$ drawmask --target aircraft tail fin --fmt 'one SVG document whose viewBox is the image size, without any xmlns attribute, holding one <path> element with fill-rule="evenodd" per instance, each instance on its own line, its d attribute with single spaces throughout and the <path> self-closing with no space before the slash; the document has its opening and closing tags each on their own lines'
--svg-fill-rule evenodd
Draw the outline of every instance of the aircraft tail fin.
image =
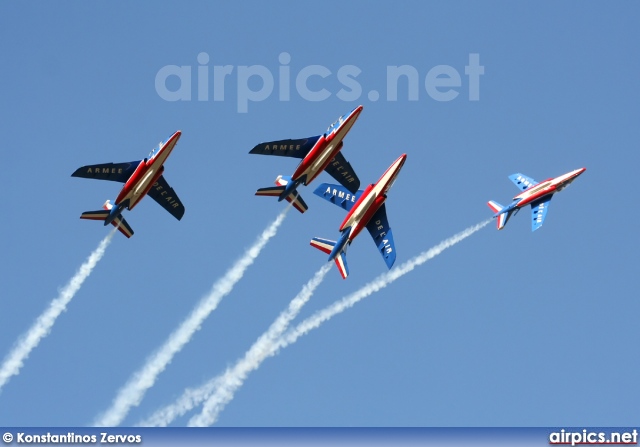
<svg viewBox="0 0 640 447">
<path fill-rule="evenodd" d="M 100 210 L 83 212 L 80 218 L 83 219 L 92 220 L 105 221 L 110 214 L 110 212 L 113 206 L 108 199 L 103 206 L 103 209 Z M 120 232 L 129 238 L 134 234 L 134 232 L 126 220 L 120 214 L 111 222 L 113 226 L 117 227 Z"/>
<path fill-rule="evenodd" d="M 310 245 L 324 252 L 324 253 L 331 254 L 336 244 L 336 241 L 320 238 L 315 237 L 311 240 Z M 346 259 L 346 252 L 343 250 L 335 256 L 334 261 L 343 279 L 346 279 L 349 273 L 349 271 Z"/>
</svg>

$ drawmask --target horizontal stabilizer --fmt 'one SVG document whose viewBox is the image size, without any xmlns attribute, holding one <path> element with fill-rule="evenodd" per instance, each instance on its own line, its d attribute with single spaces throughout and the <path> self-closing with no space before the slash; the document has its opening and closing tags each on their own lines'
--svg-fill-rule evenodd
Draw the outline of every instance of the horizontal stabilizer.
<svg viewBox="0 0 640 447">
<path fill-rule="evenodd" d="M 260 196 L 273 196 L 277 197 L 279 196 L 284 192 L 285 186 L 277 186 L 275 187 L 269 187 L 261 188 L 256 191 L 255 195 Z"/>
<path fill-rule="evenodd" d="M 508 211 L 502 212 L 505 207 L 494 201 L 490 201 L 486 204 L 491 208 L 495 215 L 494 216 L 497 220 L 497 230 L 501 230 L 506 224 L 514 210 L 513 208 Z"/>
<path fill-rule="evenodd" d="M 128 223 L 124 218 L 122 215 L 119 215 L 111 222 L 113 226 L 117 227 L 118 230 L 124 235 L 128 238 L 130 238 L 134 233 L 134 232 Z"/>
<path fill-rule="evenodd" d="M 512 211 L 511 211 L 504 213 L 500 214 L 497 218 L 497 229 L 499 230 L 503 229 L 511 215 Z"/>
<path fill-rule="evenodd" d="M 350 211 L 361 195 L 363 191 L 359 190 L 354 194 L 345 187 L 341 185 L 323 183 L 316 188 L 314 194 L 348 211 Z"/>
<path fill-rule="evenodd" d="M 298 193 L 295 191 L 284 198 L 295 208 L 300 212 L 303 213 L 308 210 L 308 206 Z M 277 186 L 273 187 L 269 187 L 261 188 L 256 191 L 255 195 L 260 196 L 266 196 L 279 197 L 284 191 L 286 186 Z"/>
<path fill-rule="evenodd" d="M 300 194 L 295 191 L 294 192 L 288 195 L 285 199 L 296 209 L 301 213 L 303 213 L 308 210 L 308 206 L 302 198 Z"/>
<path fill-rule="evenodd" d="M 335 263 L 343 279 L 346 279 L 349 274 L 348 266 L 347 263 L 346 258 L 346 254 L 344 251 L 334 258 Z"/>
<path fill-rule="evenodd" d="M 327 255 L 331 253 L 336 243 L 336 241 L 320 238 L 315 237 L 311 240 L 310 245 L 326 253 Z"/>
<path fill-rule="evenodd" d="M 314 247 L 327 254 L 331 254 L 336 244 L 336 241 L 320 238 L 315 237 L 311 240 L 310 245 Z M 348 267 L 346 259 L 346 253 L 343 249 L 336 257 L 335 255 L 334 261 L 343 279 L 346 279 L 349 273 Z"/>
<path fill-rule="evenodd" d="M 113 226 L 117 227 L 119 231 L 123 234 L 128 238 L 129 238 L 135 233 L 125 219 L 120 214 L 111 222 Z M 104 221 L 110 214 L 110 210 L 98 210 L 94 211 L 90 211 L 82 213 L 80 217 L 82 219 Z"/>
<path fill-rule="evenodd" d="M 95 211 L 91 211 L 83 212 L 81 216 L 80 217 L 81 219 L 94 220 L 103 221 L 109 216 L 110 212 L 109 210 L 97 210 Z"/>
<path fill-rule="evenodd" d="M 487 204 L 492 210 L 495 214 L 499 213 L 504 207 L 497 202 L 493 201 L 489 201 Z"/>
</svg>

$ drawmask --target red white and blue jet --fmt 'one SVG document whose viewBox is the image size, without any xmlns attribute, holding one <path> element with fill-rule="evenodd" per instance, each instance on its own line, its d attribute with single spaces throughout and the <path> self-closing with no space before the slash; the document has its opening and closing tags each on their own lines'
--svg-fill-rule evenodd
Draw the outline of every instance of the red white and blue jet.
<svg viewBox="0 0 640 447">
<path fill-rule="evenodd" d="M 359 190 L 354 194 L 339 185 L 325 184 L 320 185 L 313 193 L 335 204 L 349 212 L 339 228 L 341 235 L 337 242 L 320 238 L 312 238 L 310 245 L 328 254 L 328 261 L 334 260 L 337 267 L 343 279 L 348 276 L 349 272 L 346 260 L 346 250 L 356 236 L 366 227 L 389 269 L 394 265 L 396 255 L 392 232 L 388 223 L 385 204 L 387 193 L 391 187 L 405 162 L 407 155 L 403 154 L 396 160 L 392 164 L 375 184 L 371 184 L 364 190 Z"/>
<path fill-rule="evenodd" d="M 124 209 L 132 210 L 140 201 L 147 194 L 178 220 L 182 218 L 185 208 L 173 189 L 168 184 L 162 175 L 164 171 L 164 163 L 173 150 L 182 133 L 178 130 L 165 142 L 161 142 L 145 159 L 124 163 L 109 163 L 83 166 L 73 173 L 71 177 L 79 177 L 114 181 L 124 183 L 124 186 L 117 197 L 113 205 L 108 199 L 101 210 L 84 212 L 79 218 L 84 219 L 104 221 L 105 226 L 111 223 L 123 234 L 128 237 L 132 236 L 134 232 L 121 214 Z"/>
<path fill-rule="evenodd" d="M 532 217 L 532 232 L 541 227 L 544 222 L 547 212 L 549 203 L 554 194 L 565 188 L 587 169 L 581 168 L 555 178 L 551 178 L 541 182 L 537 182 L 531 178 L 519 173 L 509 176 L 509 179 L 523 192 L 513 198 L 513 202 L 509 205 L 505 207 L 494 201 L 489 201 L 488 205 L 495 213 L 494 217 L 497 218 L 497 226 L 498 230 L 503 229 L 511 216 L 516 214 L 519 210 L 527 205 L 531 205 Z"/>
<path fill-rule="evenodd" d="M 324 170 L 348 190 L 351 194 L 355 194 L 358 190 L 360 182 L 352 167 L 340 152 L 343 146 L 343 140 L 361 113 L 363 106 L 358 106 L 348 114 L 341 117 L 329 127 L 325 133 L 321 135 L 297 140 L 292 139 L 275 141 L 257 144 L 249 154 L 275 155 L 302 159 L 292 176 L 279 175 L 275 181 L 276 187 L 259 188 L 255 194 L 259 196 L 273 196 L 278 197 L 278 201 L 287 200 L 302 214 L 309 208 L 296 190 L 299 185 L 308 185 Z"/>
</svg>

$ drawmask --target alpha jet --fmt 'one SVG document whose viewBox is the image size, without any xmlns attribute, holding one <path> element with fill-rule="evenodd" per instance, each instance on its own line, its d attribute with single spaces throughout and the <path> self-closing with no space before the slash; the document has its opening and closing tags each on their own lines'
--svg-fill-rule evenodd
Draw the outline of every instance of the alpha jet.
<svg viewBox="0 0 640 447">
<path fill-rule="evenodd" d="M 513 198 L 512 203 L 505 207 L 494 201 L 489 201 L 488 205 L 495 213 L 494 217 L 497 218 L 497 227 L 499 231 L 504 227 L 512 215 L 517 214 L 519 210 L 527 205 L 531 205 L 532 217 L 532 232 L 541 227 L 545 219 L 550 201 L 554 194 L 565 188 L 587 169 L 581 168 L 555 178 L 551 178 L 541 182 L 537 182 L 531 178 L 519 173 L 509 176 L 509 179 L 523 192 Z"/>
<path fill-rule="evenodd" d="M 278 201 L 287 200 L 302 214 L 309 208 L 296 190 L 299 185 L 308 185 L 324 170 L 348 190 L 350 194 L 355 194 L 358 190 L 360 182 L 352 167 L 340 152 L 343 146 L 343 140 L 361 113 L 363 106 L 359 106 L 348 114 L 341 117 L 329 127 L 325 133 L 321 135 L 297 140 L 290 139 L 257 144 L 249 154 L 275 155 L 302 159 L 292 176 L 279 175 L 275 181 L 276 187 L 259 188 L 255 194 L 259 196 L 273 196 L 278 197 Z"/>
<path fill-rule="evenodd" d="M 107 180 L 124 183 L 123 187 L 113 204 L 108 199 L 101 210 L 84 212 L 79 218 L 84 219 L 104 221 L 105 226 L 111 223 L 123 234 L 128 238 L 132 236 L 134 232 L 122 216 L 122 211 L 126 209 L 132 210 L 140 201 L 147 194 L 178 220 L 182 218 L 185 208 L 173 189 L 168 184 L 162 175 L 164 171 L 164 163 L 173 150 L 181 135 L 181 131 L 177 131 L 165 142 L 161 142 L 145 159 L 126 163 L 109 163 L 83 166 L 75 171 L 71 176 L 94 179 Z"/>
<path fill-rule="evenodd" d="M 322 184 L 313 193 L 349 212 L 339 228 L 341 233 L 338 242 L 320 238 L 312 238 L 310 245 L 328 254 L 328 261 L 334 260 L 343 280 L 348 276 L 349 272 L 346 260 L 346 251 L 348 247 L 358 234 L 366 227 L 389 269 L 393 266 L 396 256 L 392 232 L 388 223 L 385 204 L 387 193 L 393 184 L 406 159 L 407 155 L 403 154 L 390 166 L 375 184 L 371 184 L 364 190 L 360 190 L 354 195 L 340 185 Z"/>
</svg>

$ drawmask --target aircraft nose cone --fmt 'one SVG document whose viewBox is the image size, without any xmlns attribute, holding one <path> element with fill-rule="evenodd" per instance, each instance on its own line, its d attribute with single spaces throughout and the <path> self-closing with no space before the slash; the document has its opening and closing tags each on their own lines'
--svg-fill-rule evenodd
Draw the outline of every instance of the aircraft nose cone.
<svg viewBox="0 0 640 447">
<path fill-rule="evenodd" d="M 405 153 L 403 154 L 395 161 L 399 163 L 397 169 L 399 170 L 404 164 L 407 158 L 407 154 Z"/>
<path fill-rule="evenodd" d="M 363 105 L 360 105 L 354 109 L 353 110 L 350 115 L 354 116 L 355 117 L 359 116 L 363 109 Z"/>
<path fill-rule="evenodd" d="M 176 143 L 180 138 L 182 134 L 181 130 L 178 130 L 173 134 L 163 143 L 162 142 L 162 146 L 165 146 L 170 142 L 174 140 L 175 140 Z"/>
</svg>

